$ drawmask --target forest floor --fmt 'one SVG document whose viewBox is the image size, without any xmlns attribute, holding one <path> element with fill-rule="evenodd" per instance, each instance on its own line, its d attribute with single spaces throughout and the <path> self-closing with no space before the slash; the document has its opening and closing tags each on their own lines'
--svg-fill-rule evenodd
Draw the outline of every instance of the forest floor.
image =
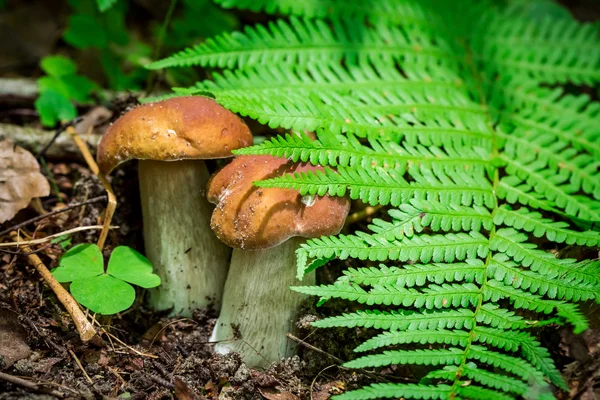
<svg viewBox="0 0 600 400">
<path fill-rule="evenodd" d="M 300 343 L 297 357 L 284 359 L 264 370 L 248 369 L 237 354 L 222 356 L 213 353 L 209 337 L 216 320 L 214 311 L 198 309 L 191 318 L 169 317 L 146 310 L 141 292 L 132 308 L 116 316 L 94 319 L 102 341 L 83 344 L 70 317 L 34 268 L 29 265 L 24 252 L 12 247 L 0 249 L 0 400 L 30 398 L 81 398 L 88 399 L 111 398 L 156 399 L 254 399 L 283 400 L 304 399 L 323 400 L 351 388 L 370 382 L 414 382 L 426 371 L 420 367 L 387 368 L 381 371 L 350 371 L 340 365 L 350 359 L 360 337 L 371 332 L 354 330 L 315 330 L 309 323 L 325 315 L 332 315 L 332 308 L 343 311 L 346 304 L 335 303 L 317 310 L 307 303 L 298 319 L 296 337 Z M 26 208 L 0 227 L 1 232 L 39 215 L 75 205 L 67 211 L 25 225 L 22 229 L 39 237 L 62 232 L 72 228 L 100 224 L 106 202 L 103 187 L 84 162 L 70 155 L 60 156 L 66 143 L 57 141 L 47 151 L 49 160 L 41 169 L 51 183 L 52 193 L 35 207 Z M 595 328 L 575 337 L 569 330 L 548 326 L 540 339 L 550 351 L 571 387 L 571 393 L 556 393 L 557 398 L 591 400 L 600 397 L 600 312 L 591 306 L 587 311 Z M 119 203 L 113 222 L 117 227 L 109 235 L 107 252 L 118 245 L 128 245 L 143 252 L 136 165 L 131 162 L 114 174 L 113 184 Z M 64 249 L 60 242 L 36 246 L 33 250 L 49 268 L 55 267 Z M 96 229 L 73 234 L 70 243 L 94 243 L 99 235 Z M 320 272 L 321 282 L 332 281 L 342 265 L 335 265 Z M 97 121 L 96 134 L 100 134 L 107 121 Z M 0 242 L 13 241 L 9 234 L 3 234 Z M 93 203 L 77 206 L 89 199 L 98 199 Z M 123 105 L 115 105 L 115 110 L 123 109 Z M 214 170 L 219 167 L 216 163 L 209 166 Z"/>
</svg>

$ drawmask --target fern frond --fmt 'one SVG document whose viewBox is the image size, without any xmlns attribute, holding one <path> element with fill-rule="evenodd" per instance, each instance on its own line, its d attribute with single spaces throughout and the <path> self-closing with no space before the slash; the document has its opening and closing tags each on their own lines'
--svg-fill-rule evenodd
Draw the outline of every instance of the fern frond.
<svg viewBox="0 0 600 400">
<path fill-rule="evenodd" d="M 502 115 L 503 129 L 519 136 L 514 140 L 520 143 L 528 139 L 534 143 L 545 144 L 545 138 L 550 137 L 559 143 L 566 143 L 571 147 L 581 152 L 588 153 L 595 157 L 600 156 L 600 131 L 597 126 L 597 119 L 600 115 L 600 108 L 598 103 L 591 101 L 588 95 L 578 95 L 566 94 L 564 88 L 545 88 L 529 84 L 520 84 L 516 86 L 509 81 L 495 84 L 493 89 L 502 100 L 501 108 L 505 110 Z M 540 152 L 545 152 L 545 146 L 537 146 Z M 552 158 L 548 153 L 547 157 Z"/>
<path fill-rule="evenodd" d="M 341 259 L 345 259 L 350 257 L 365 260 L 379 261 L 390 260 L 432 262 L 450 262 L 487 256 L 488 250 L 488 240 L 478 232 L 473 231 L 468 234 L 464 233 L 451 233 L 444 235 L 421 235 L 392 242 L 386 240 L 376 241 L 367 236 L 344 235 L 325 237 L 318 239 L 313 239 L 302 245 L 298 252 L 303 253 L 312 258 L 329 258 L 335 256 Z M 303 268 L 307 265 L 299 265 L 298 269 Z"/>
<path fill-rule="evenodd" d="M 518 232 L 510 228 L 507 228 L 498 230 L 490 242 L 490 248 L 505 254 L 511 257 L 523 267 L 528 267 L 533 271 L 548 278 L 553 278 L 560 277 L 561 281 L 571 282 L 574 284 L 583 283 L 582 287 L 589 286 L 596 286 L 600 285 L 600 279 L 596 265 L 581 264 L 572 259 L 556 259 L 553 255 L 537 249 L 536 245 L 526 242 L 527 238 L 524 234 Z M 507 258 L 501 254 L 495 254 L 494 261 L 501 264 L 505 262 Z"/>
<path fill-rule="evenodd" d="M 507 285 L 500 281 L 491 279 L 486 282 L 483 292 L 484 301 L 490 301 L 493 303 L 497 303 L 500 299 L 508 298 L 515 308 L 520 309 L 524 309 L 547 314 L 553 313 L 563 302 L 552 300 L 545 300 L 538 296 L 533 296 L 529 293 L 524 292 L 512 286 Z"/>
<path fill-rule="evenodd" d="M 545 210 L 550 210 L 554 211 L 554 203 L 548 200 L 541 195 L 533 191 L 531 185 L 522 183 L 522 179 L 515 176 L 505 176 L 500 179 L 497 186 L 497 192 L 498 198 L 506 201 L 511 204 L 519 204 Z"/>
<path fill-rule="evenodd" d="M 468 332 L 456 330 L 454 331 L 439 329 L 440 330 L 408 331 L 391 331 L 382 333 L 364 342 L 353 351 L 358 352 L 362 352 L 393 345 L 414 343 L 423 344 L 440 344 L 459 345 L 463 347 L 467 346 L 469 338 Z"/>
<path fill-rule="evenodd" d="M 342 135 L 329 135 L 321 134 L 318 140 L 313 141 L 304 134 L 296 135 L 285 134 L 285 137 L 277 136 L 258 145 L 244 148 L 234 151 L 235 155 L 256 154 L 267 154 L 287 158 L 295 162 L 309 162 L 314 165 L 328 166 L 359 167 L 379 167 L 396 169 L 400 172 L 405 171 L 408 166 L 424 166 L 451 174 L 457 169 L 469 170 L 475 173 L 482 173 L 489 162 L 481 153 L 466 147 L 455 148 L 449 147 L 443 149 L 431 146 L 402 146 L 391 141 L 369 140 L 369 147 L 361 143 L 352 134 Z"/>
<path fill-rule="evenodd" d="M 580 153 L 566 142 L 560 141 L 549 135 L 537 135 L 525 134 L 521 135 L 518 130 L 504 137 L 506 141 L 503 149 L 511 158 L 528 163 L 536 162 L 536 166 L 540 168 L 546 168 L 556 174 L 565 174 L 568 178 L 570 184 L 574 186 L 575 190 L 581 190 L 585 193 L 590 194 L 596 199 L 600 199 L 600 175 L 597 170 L 600 164 L 592 154 Z"/>
<path fill-rule="evenodd" d="M 437 309 L 451 307 L 465 307 L 477 305 L 479 288 L 472 284 L 455 284 L 431 285 L 420 290 L 409 288 L 398 287 L 394 285 L 376 285 L 367 292 L 358 285 L 343 281 L 339 281 L 331 285 L 311 286 L 297 286 L 291 288 L 300 293 L 318 296 L 322 298 L 342 298 L 369 305 L 379 304 L 430 309 Z"/>
<path fill-rule="evenodd" d="M 401 239 L 405 236 L 411 237 L 416 233 L 420 233 L 424 227 L 428 227 L 435 231 L 479 231 L 483 228 L 490 230 L 493 225 L 491 215 L 486 208 L 479 206 L 466 207 L 449 204 L 445 205 L 434 201 L 412 199 L 409 203 L 401 204 L 398 209 L 389 210 L 388 214 L 393 218 L 391 222 L 378 219 L 374 219 L 369 227 L 375 238 L 383 237 L 387 240 Z"/>
<path fill-rule="evenodd" d="M 478 259 L 468 259 L 463 263 L 458 262 L 449 264 L 434 263 L 426 264 L 406 264 L 401 267 L 389 267 L 381 263 L 379 268 L 374 267 L 364 268 L 349 268 L 342 273 L 352 282 L 367 285 L 387 285 L 392 284 L 398 287 L 404 287 L 423 286 L 428 282 L 439 284 L 456 281 L 473 282 L 482 283 L 483 275 L 485 270 L 483 262 Z"/>
<path fill-rule="evenodd" d="M 600 286 L 574 279 L 582 279 L 586 278 L 580 274 L 571 274 L 564 277 L 557 277 L 551 278 L 528 271 L 519 269 L 516 263 L 509 262 L 505 255 L 500 254 L 496 254 L 493 261 L 489 265 L 489 274 L 496 279 L 514 287 L 529 291 L 529 292 L 547 296 L 552 299 L 582 301 L 590 299 L 595 299 L 600 293 Z M 575 275 L 571 280 L 571 275 Z"/>
<path fill-rule="evenodd" d="M 402 398 L 411 399 L 440 400 L 447 399 L 451 392 L 451 387 L 447 385 L 435 385 L 405 384 L 383 383 L 374 384 L 336 396 L 336 400 L 364 400 L 382 398 Z"/>
<path fill-rule="evenodd" d="M 372 205 L 385 205 L 389 204 L 396 207 L 412 199 L 436 201 L 442 203 L 467 206 L 474 204 L 479 206 L 486 205 L 491 205 L 494 198 L 489 183 L 483 176 L 471 175 L 457 171 L 451 176 L 430 173 L 424 174 L 411 173 L 414 180 L 410 182 L 403 178 L 401 171 L 379 168 L 363 168 L 355 169 L 340 167 L 336 171 L 326 168 L 324 173 L 320 171 L 312 172 L 296 173 L 258 182 L 258 186 L 268 188 L 277 187 L 297 190 L 303 195 L 318 195 L 345 196 L 347 191 L 351 199 L 359 199 Z"/>
<path fill-rule="evenodd" d="M 524 320 L 521 316 L 515 314 L 515 312 L 504 309 L 496 305 L 488 303 L 485 303 L 479 308 L 475 318 L 478 323 L 485 323 L 485 324 L 495 328 L 508 329 L 523 329 L 529 327 L 528 322 Z"/>
<path fill-rule="evenodd" d="M 250 10 L 256 12 L 265 12 L 271 14 L 298 15 L 313 18 L 327 18 L 336 20 L 347 18 L 356 18 L 360 20 L 367 20 L 374 24 L 393 25 L 401 23 L 412 24 L 421 24 L 425 26 L 430 22 L 431 15 L 418 4 L 406 2 L 400 2 L 393 0 L 383 0 L 371 5 L 358 0 L 347 1 L 342 4 L 334 0 L 314 0 L 298 2 L 293 0 L 214 0 L 225 8 L 237 8 Z"/>
<path fill-rule="evenodd" d="M 421 382 L 428 382 L 434 380 L 448 380 L 453 381 L 457 375 L 466 377 L 489 387 L 517 394 L 524 395 L 528 392 L 529 386 L 523 382 L 511 377 L 494 373 L 478 368 L 473 363 L 469 363 L 460 369 L 456 366 L 447 366 L 442 370 L 432 371 L 423 378 Z"/>
<path fill-rule="evenodd" d="M 340 395 L 342 399 L 396 398 L 465 399 L 554 398 L 545 378 L 562 389 L 569 389 L 547 352 L 535 338 L 539 326 L 570 323 L 578 333 L 589 324 L 575 302 L 585 300 L 600 302 L 600 261 L 560 259 L 536 244 L 540 237 L 559 244 L 593 247 L 600 245 L 600 103 L 561 83 L 595 86 L 600 82 L 600 31 L 597 25 L 582 25 L 558 6 L 543 4 L 544 17 L 525 0 L 498 1 L 382 0 L 376 2 L 320 0 L 216 0 L 221 4 L 270 13 L 286 18 L 215 38 L 153 65 L 194 65 L 232 69 L 213 72 L 210 80 L 174 90 L 181 95 L 211 94 L 224 107 L 274 128 L 293 131 L 236 153 L 270 155 L 323 166 L 325 170 L 284 176 L 254 183 L 262 187 L 279 187 L 314 196 L 344 196 L 375 206 L 391 206 L 387 216 L 370 220 L 367 230 L 309 240 L 296 251 L 300 276 L 336 258 L 360 260 L 331 285 L 294 287 L 298 291 L 325 299 L 340 298 L 362 304 L 356 311 L 313 322 L 314 327 L 374 328 L 382 331 L 356 348 L 363 356 L 345 365 L 355 368 L 401 364 L 441 365 L 418 384 L 377 384 Z M 316 132 L 318 140 L 310 141 L 305 132 Z M 387 262 L 374 268 L 371 261 Z"/>
<path fill-rule="evenodd" d="M 499 207 L 494 214 L 494 224 L 499 225 L 503 224 L 510 227 L 532 233 L 536 237 L 546 236 L 548 240 L 558 243 L 563 243 L 590 246 L 596 246 L 600 245 L 600 233 L 593 231 L 579 232 L 569 229 L 569 224 L 562 222 L 555 222 L 547 218 L 542 218 L 541 214 L 536 212 L 530 212 L 527 208 L 523 207 L 517 210 L 512 210 L 507 207 Z"/>
<path fill-rule="evenodd" d="M 544 348 L 526 332 L 515 330 L 501 330 L 494 328 L 482 326 L 476 326 L 473 331 L 475 334 L 475 341 L 493 346 L 502 349 L 515 352 L 520 349 L 523 356 L 534 366 L 546 376 L 557 386 L 566 390 L 568 387 L 562 376 L 555 366 L 546 348 Z"/>
<path fill-rule="evenodd" d="M 505 154 L 500 157 L 506 164 L 506 168 L 508 173 L 515 176 L 531 185 L 534 191 L 543 196 L 570 215 L 583 219 L 589 219 L 595 221 L 600 221 L 600 202 L 595 202 L 582 196 L 572 195 L 578 191 L 577 185 L 572 183 L 565 183 L 569 175 L 562 170 L 556 172 L 543 167 L 543 162 L 535 161 L 529 164 L 510 158 Z"/>
<path fill-rule="evenodd" d="M 329 317 L 312 323 L 313 326 L 322 328 L 335 327 L 363 327 L 392 330 L 443 329 L 460 329 L 464 328 L 468 329 L 472 329 L 474 325 L 473 311 L 466 309 L 457 309 L 453 310 L 416 312 L 402 311 L 393 311 L 387 312 L 376 310 L 372 310 L 358 311 L 354 313 L 347 313 L 340 316 Z"/>
<path fill-rule="evenodd" d="M 474 40 L 473 48 L 480 60 L 492 71 L 504 76 L 524 75 L 533 80 L 546 83 L 570 83 L 591 85 L 600 82 L 600 55 L 598 44 L 600 40 L 600 33 L 596 24 L 583 24 L 568 18 L 546 18 L 533 24 L 531 19 L 512 15 L 511 18 L 489 18 L 484 20 L 485 26 L 480 26 L 480 30 L 473 35 Z M 535 52 L 530 51 L 535 47 Z"/>
<path fill-rule="evenodd" d="M 456 389 L 457 394 L 461 396 L 461 398 L 472 399 L 500 400 L 512 400 L 515 398 L 505 393 L 495 391 L 485 388 L 477 386 L 463 386 Z M 541 398 L 538 400 L 542 400 Z"/>
<path fill-rule="evenodd" d="M 300 67 L 282 65 L 264 66 L 232 72 L 225 71 L 223 76 L 216 74 L 213 81 L 200 82 L 192 89 L 175 89 L 181 95 L 187 95 L 208 92 L 212 93 L 220 104 L 232 110 L 256 119 L 262 123 L 302 131 L 325 130 L 334 134 L 348 132 L 361 137 L 377 138 L 394 141 L 406 136 L 408 145 L 417 144 L 417 139 L 424 145 L 464 145 L 490 146 L 491 132 L 485 120 L 485 107 L 473 102 L 466 87 L 450 68 L 424 68 L 422 64 L 409 73 L 409 78 L 399 72 L 395 66 L 361 63 L 344 67 L 319 63 Z M 365 108 L 365 103 L 374 105 Z M 435 120 L 428 117 L 435 114 Z"/>
<path fill-rule="evenodd" d="M 336 63 L 343 60 L 349 63 L 354 63 L 359 60 L 377 63 L 399 61 L 408 58 L 423 57 L 431 59 L 433 64 L 440 59 L 445 59 L 454 64 L 459 55 L 447 48 L 432 43 L 426 29 L 421 29 L 421 40 L 416 42 L 410 37 L 405 36 L 399 28 L 382 24 L 372 28 L 365 26 L 358 21 L 348 18 L 332 20 L 329 25 L 322 20 L 291 17 L 289 22 L 282 19 L 269 23 L 265 26 L 246 27 L 244 32 L 224 33 L 203 43 L 181 51 L 165 59 L 150 63 L 147 68 L 156 69 L 197 65 L 205 67 L 233 68 L 237 67 L 241 69 L 254 66 L 272 64 L 289 64 L 304 65 L 314 63 Z"/>
<path fill-rule="evenodd" d="M 451 348 L 449 349 L 435 349 L 433 350 L 423 349 L 408 351 L 398 350 L 400 351 L 385 351 L 380 354 L 369 355 L 344 363 L 344 367 L 351 368 L 355 368 L 378 367 L 393 364 L 437 365 L 446 365 L 453 364 L 457 365 L 461 363 L 464 350 L 457 348 Z"/>
<path fill-rule="evenodd" d="M 557 309 L 558 310 L 557 314 L 569 323 L 573 325 L 575 334 L 579 334 L 589 328 L 589 323 L 587 318 L 581 311 L 577 305 L 572 303 L 563 303 L 558 306 Z"/>
<path fill-rule="evenodd" d="M 492 366 L 513 374 L 528 382 L 533 382 L 544 387 L 547 387 L 547 383 L 543 380 L 543 375 L 527 362 L 519 358 L 495 352 L 481 346 L 472 345 L 470 351 L 467 355 L 467 359 L 475 360 Z"/>
</svg>

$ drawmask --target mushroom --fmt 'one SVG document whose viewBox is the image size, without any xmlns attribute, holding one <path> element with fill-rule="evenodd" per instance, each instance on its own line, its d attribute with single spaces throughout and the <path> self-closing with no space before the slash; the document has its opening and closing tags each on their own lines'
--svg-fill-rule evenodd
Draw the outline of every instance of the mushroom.
<svg viewBox="0 0 600 400">
<path fill-rule="evenodd" d="M 211 226 L 218 238 L 234 248 L 224 292 L 221 312 L 210 341 L 217 341 L 215 352 L 223 354 L 233 351 L 239 352 L 247 366 L 265 366 L 274 361 L 293 354 L 295 348 L 287 341 L 286 334 L 291 331 L 298 307 L 304 297 L 290 290 L 289 286 L 296 284 L 295 251 L 304 240 L 298 237 L 308 238 L 339 233 L 349 209 L 349 202 L 345 198 L 301 196 L 297 191 L 278 188 L 261 188 L 253 186 L 253 182 L 289 173 L 315 170 L 321 168 L 306 164 L 295 164 L 283 158 L 268 156 L 239 156 L 210 179 L 207 196 L 209 201 L 217 204 L 211 220 Z M 305 277 L 304 284 L 314 284 L 315 278 L 313 273 Z"/>
<path fill-rule="evenodd" d="M 219 241 L 209 229 L 212 207 L 203 196 L 210 175 L 203 160 L 231 157 L 231 150 L 247 146 L 253 142 L 251 132 L 241 119 L 211 99 L 197 96 L 189 96 L 170 99 L 140 106 L 126 113 L 111 126 L 102 138 L 98 148 L 97 159 L 101 175 L 107 176 L 117 165 L 132 159 L 139 159 L 139 178 L 145 248 L 148 257 L 162 281 L 161 286 L 149 292 L 149 305 L 156 310 L 172 309 L 172 313 L 189 316 L 193 309 L 211 305 L 219 311 L 222 291 L 227 273 L 230 249 Z"/>
</svg>

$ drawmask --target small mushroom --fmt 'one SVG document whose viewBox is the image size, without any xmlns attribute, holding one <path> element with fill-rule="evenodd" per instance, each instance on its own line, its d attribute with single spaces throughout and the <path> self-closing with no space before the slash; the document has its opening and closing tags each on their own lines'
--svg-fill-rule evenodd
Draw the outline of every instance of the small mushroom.
<svg viewBox="0 0 600 400">
<path fill-rule="evenodd" d="M 211 226 L 218 238 L 234 248 L 224 292 L 223 307 L 210 341 L 218 341 L 214 350 L 222 354 L 234 351 L 241 353 L 243 359 L 248 366 L 264 366 L 283 357 L 292 355 L 295 347 L 286 339 L 286 333 L 291 332 L 298 307 L 304 296 L 290 290 L 289 286 L 296 284 L 295 251 L 304 240 L 299 237 L 311 238 L 339 233 L 349 210 L 349 202 L 345 198 L 301 196 L 297 191 L 277 188 L 261 188 L 253 186 L 253 182 L 285 174 L 320 169 L 309 164 L 292 163 L 285 159 L 269 156 L 239 156 L 210 179 L 207 196 L 209 201 L 217 204 L 211 220 Z M 314 272 L 305 277 L 303 284 L 314 284 Z"/>
<path fill-rule="evenodd" d="M 231 150 L 247 146 L 252 143 L 251 132 L 241 119 L 211 99 L 195 96 L 170 99 L 140 106 L 126 113 L 111 126 L 102 138 L 98 148 L 97 158 L 100 172 L 107 176 L 117 165 L 132 159 L 139 159 L 139 178 L 146 254 L 162 281 L 162 285 L 150 292 L 149 303 L 156 310 L 172 309 L 173 313 L 189 316 L 194 308 L 212 305 L 218 310 L 228 267 L 230 249 L 219 241 L 209 229 L 212 207 L 203 196 L 209 174 L 203 159 L 211 159 L 231 157 Z"/>
</svg>

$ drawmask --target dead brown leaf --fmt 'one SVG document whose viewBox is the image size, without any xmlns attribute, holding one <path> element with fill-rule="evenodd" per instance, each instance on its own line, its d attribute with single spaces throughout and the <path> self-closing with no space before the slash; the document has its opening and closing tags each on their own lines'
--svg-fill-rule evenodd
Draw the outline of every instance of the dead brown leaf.
<svg viewBox="0 0 600 400">
<path fill-rule="evenodd" d="M 0 370 L 9 367 L 19 360 L 27 357 L 32 353 L 26 341 L 27 335 L 26 331 L 19 323 L 17 319 L 17 314 L 5 308 L 0 308 Z"/>
<path fill-rule="evenodd" d="M 0 142 L 0 224 L 14 217 L 18 211 L 26 207 L 30 202 L 32 198 L 39 197 L 48 196 L 50 192 L 50 187 L 48 181 L 40 172 L 39 165 L 33 155 L 26 150 L 14 144 L 9 138 Z"/>
<path fill-rule="evenodd" d="M 268 400 L 300 400 L 297 396 L 291 393 L 286 391 L 280 392 L 278 390 L 270 388 L 259 388 L 258 390 L 262 396 Z"/>
<path fill-rule="evenodd" d="M 194 392 L 187 384 L 184 380 L 179 377 L 175 376 L 173 379 L 174 387 L 175 398 L 178 400 L 198 400 L 198 396 Z"/>
</svg>

